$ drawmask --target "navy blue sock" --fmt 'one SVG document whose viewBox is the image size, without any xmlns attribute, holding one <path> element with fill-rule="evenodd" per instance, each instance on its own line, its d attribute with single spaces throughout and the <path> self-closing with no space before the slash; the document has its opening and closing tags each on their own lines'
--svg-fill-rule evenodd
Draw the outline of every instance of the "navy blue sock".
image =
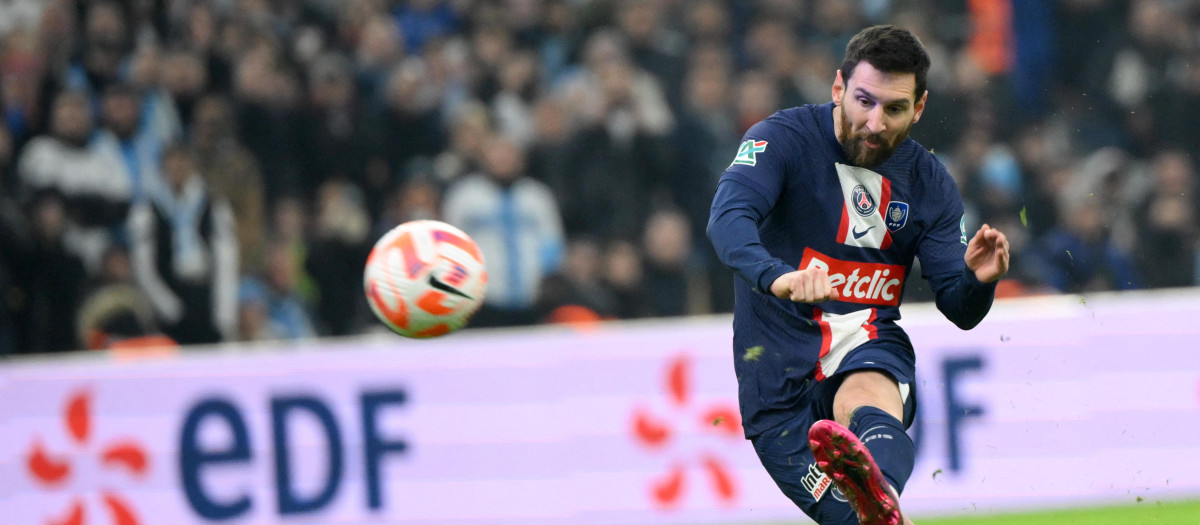
<svg viewBox="0 0 1200 525">
<path fill-rule="evenodd" d="M 915 448 L 911 439 L 904 430 L 902 422 L 879 408 L 864 405 L 853 412 L 848 429 L 856 435 L 869 451 L 886 478 L 893 486 L 898 493 L 902 491 L 913 470 L 915 461 Z"/>
</svg>

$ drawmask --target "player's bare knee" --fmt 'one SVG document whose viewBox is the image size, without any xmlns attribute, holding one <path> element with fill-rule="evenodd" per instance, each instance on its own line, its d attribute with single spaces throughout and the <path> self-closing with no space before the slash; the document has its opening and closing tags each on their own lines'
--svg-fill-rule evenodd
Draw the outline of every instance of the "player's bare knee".
<svg viewBox="0 0 1200 525">
<path fill-rule="evenodd" d="M 898 385 L 891 377 L 883 373 L 875 371 L 866 371 L 850 374 L 839 387 L 835 396 L 833 409 L 835 420 L 840 424 L 848 426 L 855 410 L 864 406 L 871 406 L 876 407 L 900 419 L 903 413 L 903 401 L 900 394 Z"/>
</svg>

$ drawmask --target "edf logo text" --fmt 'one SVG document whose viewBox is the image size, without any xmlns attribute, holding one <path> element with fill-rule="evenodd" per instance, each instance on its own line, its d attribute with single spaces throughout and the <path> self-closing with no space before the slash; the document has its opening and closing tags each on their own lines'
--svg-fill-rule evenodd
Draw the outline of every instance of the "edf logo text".
<svg viewBox="0 0 1200 525">
<path fill-rule="evenodd" d="M 239 467 L 248 467 L 246 485 L 253 485 L 253 475 L 261 470 L 252 468 L 255 462 L 270 461 L 274 468 L 275 511 L 281 516 L 302 515 L 323 509 L 333 501 L 342 483 L 347 457 L 342 425 L 347 423 L 360 425 L 362 438 L 363 483 L 368 509 L 377 510 L 383 507 L 382 467 L 385 460 L 405 453 L 408 446 L 402 437 L 382 434 L 380 422 L 385 410 L 403 406 L 407 400 L 403 389 L 365 391 L 358 396 L 357 414 L 336 414 L 325 401 L 314 395 L 274 395 L 269 400 L 272 458 L 255 458 L 243 410 L 232 400 L 216 396 L 203 398 L 192 405 L 187 411 L 182 424 L 179 441 L 179 472 L 188 504 L 199 516 L 215 521 L 238 518 L 250 511 L 258 503 L 245 491 L 231 495 L 228 486 L 216 488 L 205 480 L 212 468 L 220 468 L 223 479 Z M 305 480 L 306 489 L 302 495 L 294 482 L 290 451 L 293 444 L 287 423 L 298 416 L 316 422 L 325 443 L 325 475 L 315 491 L 310 488 L 311 480 Z M 218 446 L 200 439 L 201 434 L 211 434 L 213 425 L 230 438 Z"/>
</svg>

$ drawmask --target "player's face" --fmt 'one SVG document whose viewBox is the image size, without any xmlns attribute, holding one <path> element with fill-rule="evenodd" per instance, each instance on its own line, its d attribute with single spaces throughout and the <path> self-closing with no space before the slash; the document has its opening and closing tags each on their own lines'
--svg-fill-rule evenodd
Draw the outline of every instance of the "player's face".
<svg viewBox="0 0 1200 525">
<path fill-rule="evenodd" d="M 913 73 L 886 73 L 880 71 L 864 60 L 857 65 L 847 82 L 838 71 L 832 91 L 835 104 L 835 132 L 847 157 L 855 166 L 872 167 L 884 162 L 908 135 L 910 129 L 919 119 L 924 109 L 926 94 L 915 98 L 916 80 Z"/>
</svg>

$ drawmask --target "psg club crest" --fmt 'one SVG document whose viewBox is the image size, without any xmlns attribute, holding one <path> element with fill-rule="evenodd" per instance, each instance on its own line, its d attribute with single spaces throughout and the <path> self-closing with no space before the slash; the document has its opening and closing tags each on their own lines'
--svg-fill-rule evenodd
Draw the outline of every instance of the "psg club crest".
<svg viewBox="0 0 1200 525">
<path fill-rule="evenodd" d="M 851 200 L 856 212 L 861 216 L 868 217 L 874 213 L 876 209 L 876 202 L 862 184 L 856 186 L 852 189 Z M 904 209 L 907 211 L 907 207 Z"/>
<path fill-rule="evenodd" d="M 893 201 L 888 204 L 885 216 L 885 224 L 889 231 L 895 232 L 901 229 L 906 225 L 909 214 L 909 204 L 902 202 Z"/>
</svg>

